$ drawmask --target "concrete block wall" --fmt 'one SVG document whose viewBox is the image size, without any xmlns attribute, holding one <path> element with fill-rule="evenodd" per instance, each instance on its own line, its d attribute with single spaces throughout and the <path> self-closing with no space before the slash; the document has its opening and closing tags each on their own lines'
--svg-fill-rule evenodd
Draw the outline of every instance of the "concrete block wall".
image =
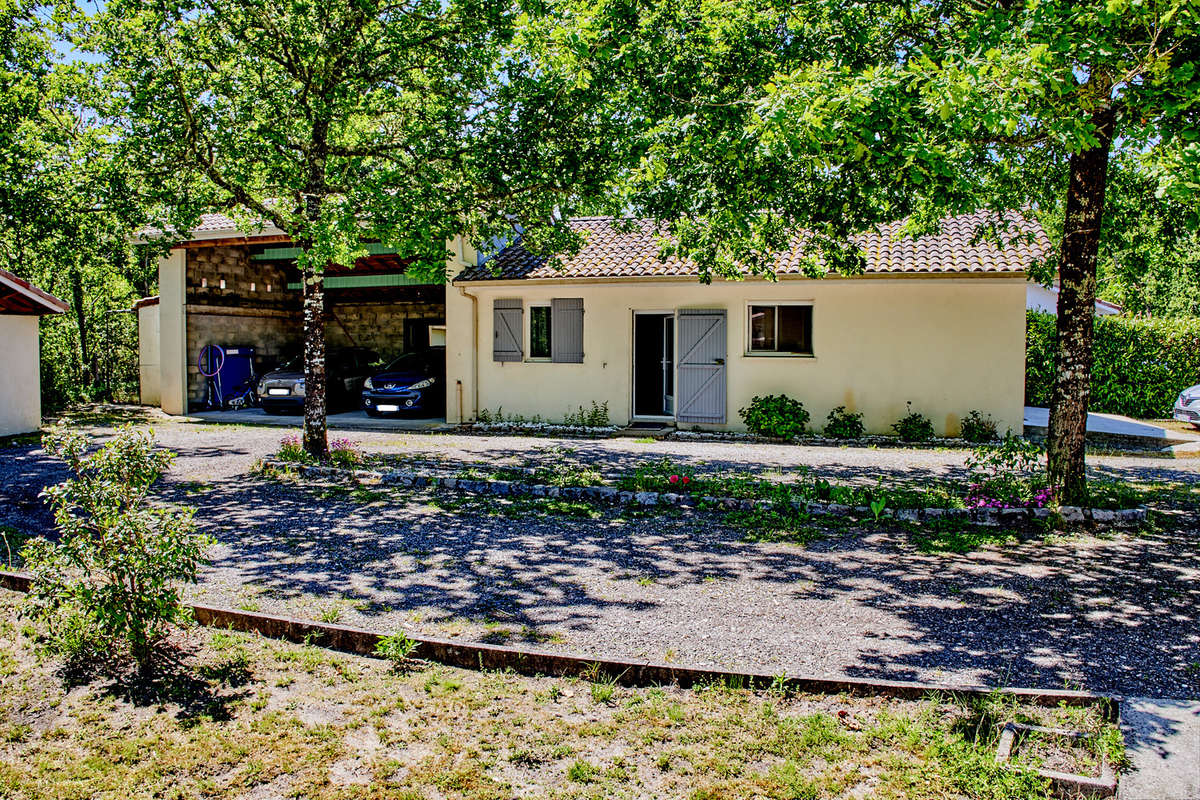
<svg viewBox="0 0 1200 800">
<path fill-rule="evenodd" d="M 355 346 L 368 348 L 378 353 L 386 360 L 412 349 L 412 343 L 405 341 L 405 321 L 411 319 L 445 319 L 445 305 L 437 303 L 410 302 L 392 303 L 366 303 L 343 305 L 336 302 L 336 291 L 330 295 L 334 302 L 330 306 L 330 313 L 327 317 L 326 332 L 327 344 L 330 348 Z"/>
<path fill-rule="evenodd" d="M 299 312 L 288 312 L 270 309 L 232 308 L 189 306 L 187 315 L 188 385 L 188 397 L 191 402 L 200 402 L 204 399 L 206 380 L 199 372 L 198 360 L 201 349 L 210 343 L 225 346 L 253 346 L 256 350 L 261 370 L 271 369 L 286 355 L 299 352 L 301 347 L 302 320 Z"/>
<path fill-rule="evenodd" d="M 238 246 L 221 246 L 189 250 L 187 257 L 187 300 L 188 304 L 227 306 L 249 306 L 259 308 L 298 308 L 300 294 L 297 290 L 287 291 L 288 272 L 278 265 L 250 261 L 247 247 Z"/>
</svg>

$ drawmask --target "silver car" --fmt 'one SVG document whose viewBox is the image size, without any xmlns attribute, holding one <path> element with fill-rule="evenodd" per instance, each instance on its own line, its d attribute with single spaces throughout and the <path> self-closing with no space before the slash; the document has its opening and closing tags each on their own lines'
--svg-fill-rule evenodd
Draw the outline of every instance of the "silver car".
<svg viewBox="0 0 1200 800">
<path fill-rule="evenodd" d="M 1200 428 L 1200 385 L 1194 385 L 1180 393 L 1173 407 L 1173 416 L 1175 420 L 1190 423 L 1193 427 Z"/>
</svg>

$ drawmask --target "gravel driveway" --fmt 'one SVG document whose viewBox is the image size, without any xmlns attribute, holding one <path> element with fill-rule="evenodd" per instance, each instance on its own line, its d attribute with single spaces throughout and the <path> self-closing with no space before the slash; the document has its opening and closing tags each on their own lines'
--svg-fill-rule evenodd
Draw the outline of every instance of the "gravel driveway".
<svg viewBox="0 0 1200 800">
<path fill-rule="evenodd" d="M 198 506 L 198 521 L 220 541 L 194 597 L 205 602 L 329 619 L 388 632 L 402 626 L 432 634 L 513 643 L 583 653 L 820 675 L 1078 688 L 1161 697 L 1200 697 L 1200 566 L 1194 514 L 1181 514 L 1153 534 L 1102 538 L 1078 536 L 981 549 L 966 555 L 921 553 L 901 530 L 836 529 L 810 546 L 748 543 L 716 515 L 688 512 L 639 517 L 608 509 L 595 519 L 531 513 L 513 518 L 479 509 L 448 512 L 419 492 L 359 493 L 280 484 L 248 475 L 254 461 L 276 449 L 280 430 L 154 421 L 158 440 L 180 454 L 163 494 Z M 578 460 L 616 471 L 661 455 L 702 468 L 788 471 L 804 464 L 829 477 L 869 480 L 885 475 L 917 480 L 961 471 L 962 451 L 859 449 L 687 442 L 590 441 L 410 434 L 356 434 L 366 449 L 451 463 L 552 464 Z M 62 472 L 35 447 L 0 449 L 0 523 L 36 533 L 51 523 L 36 494 Z M 1109 456 L 1093 459 L 1096 471 L 1133 478 L 1195 484 L 1199 476 L 1191 461 Z"/>
</svg>

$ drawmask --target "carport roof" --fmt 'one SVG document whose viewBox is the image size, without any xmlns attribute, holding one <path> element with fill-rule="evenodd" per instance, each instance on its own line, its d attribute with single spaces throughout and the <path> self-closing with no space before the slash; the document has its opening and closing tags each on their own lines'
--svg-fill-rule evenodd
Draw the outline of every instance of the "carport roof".
<svg viewBox="0 0 1200 800">
<path fill-rule="evenodd" d="M 29 315 L 43 315 L 63 312 L 68 310 L 68 304 L 5 270 L 0 269 L 0 314 Z"/>
</svg>

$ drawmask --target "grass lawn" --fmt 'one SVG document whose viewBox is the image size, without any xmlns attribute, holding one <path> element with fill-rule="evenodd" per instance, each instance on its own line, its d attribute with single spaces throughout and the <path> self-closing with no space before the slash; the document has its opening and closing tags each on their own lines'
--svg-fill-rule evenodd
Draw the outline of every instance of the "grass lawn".
<svg viewBox="0 0 1200 800">
<path fill-rule="evenodd" d="M 159 686 L 133 686 L 108 678 L 65 678 L 60 665 L 39 651 L 37 636 L 16 613 L 21 596 L 0 590 L 0 798 L 340 798 L 679 797 L 683 798 L 956 797 L 1025 798 L 1046 796 L 1046 786 L 1030 772 L 1005 771 L 992 763 L 997 729 L 1004 720 L 1026 720 L 1100 732 L 1097 745 L 1065 752 L 1041 745 L 1029 749 L 1045 762 L 1094 768 L 1099 750 L 1119 759 L 1120 737 L 1094 710 L 1021 708 L 999 697 L 975 703 L 949 697 L 915 701 L 755 692 L 720 686 L 697 690 L 666 688 L 627 689 L 604 683 L 474 672 L 420 663 L 398 672 L 387 662 L 227 632 L 198 629 L 179 636 L 180 664 Z"/>
</svg>

